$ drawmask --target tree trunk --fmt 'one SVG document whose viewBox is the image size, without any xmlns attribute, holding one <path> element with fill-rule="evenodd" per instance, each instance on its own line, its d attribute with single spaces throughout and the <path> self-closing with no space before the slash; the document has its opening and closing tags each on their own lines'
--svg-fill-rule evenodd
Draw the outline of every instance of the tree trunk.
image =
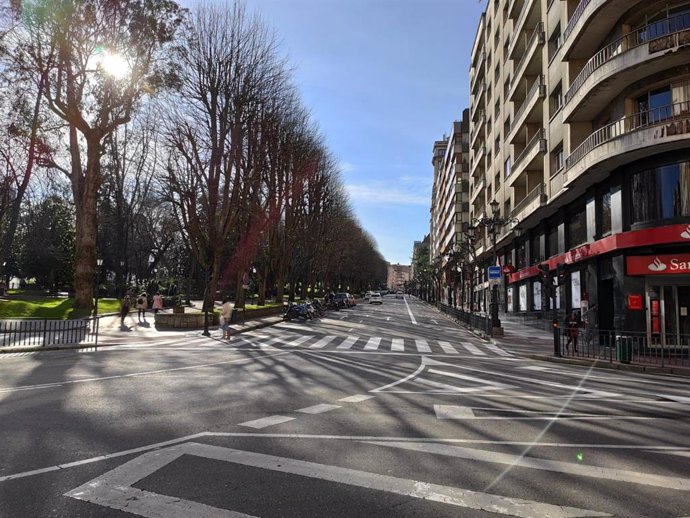
<svg viewBox="0 0 690 518">
<path fill-rule="evenodd" d="M 268 275 L 267 268 L 258 269 L 260 277 L 258 284 L 258 299 L 257 306 L 264 306 L 266 302 L 266 293 L 267 279 Z"/>
<path fill-rule="evenodd" d="M 73 185 L 76 211 L 75 266 L 75 298 L 74 307 L 82 309 L 93 309 L 94 281 L 97 251 L 97 195 L 100 177 L 100 159 L 102 148 L 100 140 L 94 138 L 87 141 L 87 162 L 85 174 Z"/>
</svg>

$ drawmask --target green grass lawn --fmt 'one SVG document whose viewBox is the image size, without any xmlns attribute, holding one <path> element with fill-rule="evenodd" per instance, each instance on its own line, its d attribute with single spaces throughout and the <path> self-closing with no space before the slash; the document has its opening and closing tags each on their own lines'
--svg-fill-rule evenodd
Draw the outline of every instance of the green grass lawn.
<svg viewBox="0 0 690 518">
<path fill-rule="evenodd" d="M 73 299 L 46 298 L 48 297 L 28 300 L 4 300 L 0 302 L 0 319 L 15 318 L 37 318 L 58 319 L 81 318 L 89 315 L 89 312 L 84 310 L 76 310 L 72 307 L 73 303 Z M 116 299 L 99 299 L 98 308 L 98 314 L 110 313 L 119 311 L 120 305 L 120 301 Z"/>
</svg>

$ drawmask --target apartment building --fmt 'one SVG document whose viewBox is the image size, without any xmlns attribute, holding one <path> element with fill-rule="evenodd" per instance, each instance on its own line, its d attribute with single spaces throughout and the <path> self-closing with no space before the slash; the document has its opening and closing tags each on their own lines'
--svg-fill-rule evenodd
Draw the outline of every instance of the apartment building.
<svg viewBox="0 0 690 518">
<path fill-rule="evenodd" d="M 662 343 L 690 343 L 690 322 L 690 3 L 686 0 L 490 0 L 479 24 L 472 52 L 470 76 L 470 218 L 492 217 L 489 205 L 495 199 L 501 217 L 517 219 L 497 229 L 496 250 L 506 272 L 499 295 L 502 311 L 529 320 L 547 316 L 554 305 L 561 318 L 575 310 L 602 328 L 644 332 Z M 475 242 L 477 277 L 473 293 L 479 306 L 486 307 L 488 296 L 484 272 L 493 255 L 493 245 L 484 227 Z M 562 267 L 561 284 L 549 298 L 542 287 L 540 265 L 553 273 Z"/>
<path fill-rule="evenodd" d="M 391 291 L 404 290 L 411 279 L 411 265 L 403 265 L 398 263 L 394 264 L 388 264 L 387 282 L 387 286 Z"/>
<path fill-rule="evenodd" d="M 437 298 L 451 305 L 458 295 L 457 269 L 453 261 L 453 252 L 458 250 L 463 238 L 461 226 L 469 221 L 469 109 L 464 109 L 461 120 L 453 123 L 450 135 L 434 143 L 432 162 L 434 170 L 430 225 L 430 258 L 437 260 L 434 266 L 439 279 Z"/>
</svg>

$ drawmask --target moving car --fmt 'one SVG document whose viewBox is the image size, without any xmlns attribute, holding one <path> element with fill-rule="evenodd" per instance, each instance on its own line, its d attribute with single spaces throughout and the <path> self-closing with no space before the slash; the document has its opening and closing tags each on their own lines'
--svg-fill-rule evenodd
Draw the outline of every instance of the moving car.
<svg viewBox="0 0 690 518">
<path fill-rule="evenodd" d="M 349 294 L 342 292 L 340 293 L 335 293 L 333 299 L 337 304 L 341 305 L 341 307 L 347 308 L 351 306 L 349 296 Z"/>
<path fill-rule="evenodd" d="M 381 293 L 373 293 L 370 298 L 369 301 L 370 304 L 381 304 L 383 303 L 383 299 L 380 294 Z"/>
<path fill-rule="evenodd" d="M 395 298 L 403 298 L 404 296 L 402 291 L 401 290 L 397 290 L 399 291 L 396 291 Z"/>
</svg>

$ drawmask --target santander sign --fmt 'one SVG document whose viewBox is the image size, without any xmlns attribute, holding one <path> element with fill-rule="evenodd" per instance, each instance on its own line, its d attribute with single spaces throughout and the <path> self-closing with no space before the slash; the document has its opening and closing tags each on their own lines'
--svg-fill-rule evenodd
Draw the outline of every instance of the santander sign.
<svg viewBox="0 0 690 518">
<path fill-rule="evenodd" d="M 690 254 L 669 254 L 665 255 L 645 256 L 626 256 L 626 267 L 628 275 L 657 275 L 690 274 Z"/>
</svg>

